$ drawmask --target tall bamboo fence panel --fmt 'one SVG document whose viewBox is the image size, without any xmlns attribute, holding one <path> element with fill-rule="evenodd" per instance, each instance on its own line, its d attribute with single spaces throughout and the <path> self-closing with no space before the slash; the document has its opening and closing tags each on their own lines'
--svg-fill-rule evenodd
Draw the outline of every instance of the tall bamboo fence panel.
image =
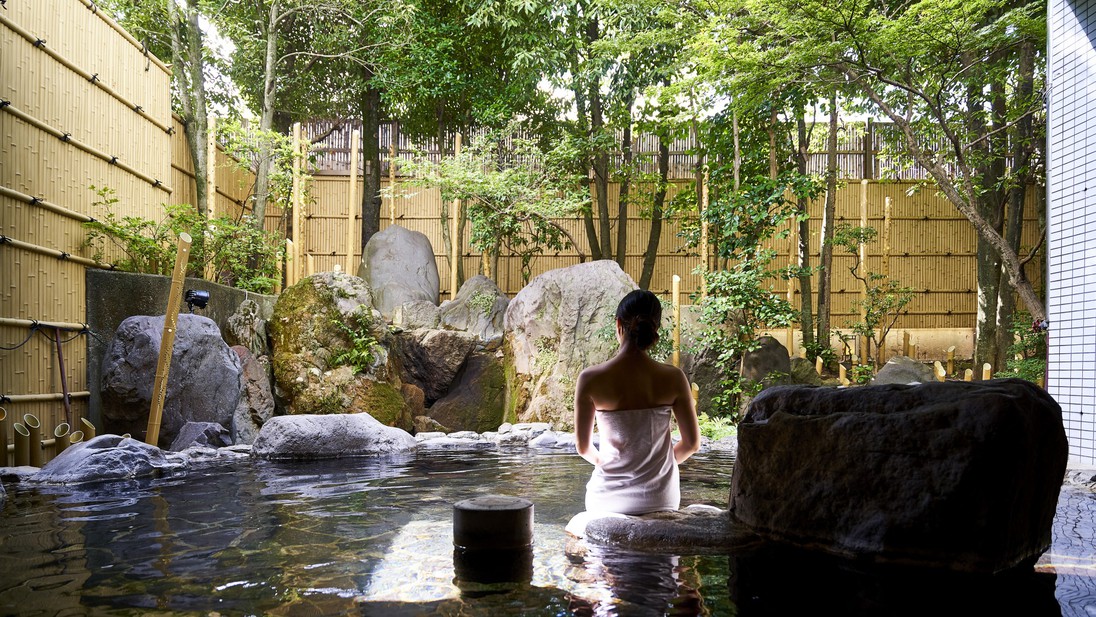
<svg viewBox="0 0 1096 617">
<path fill-rule="evenodd" d="M 159 216 L 159 204 L 171 199 L 169 74 L 162 63 L 148 55 L 100 11 L 91 11 L 87 0 L 8 0 L 0 14 L 0 234 L 11 240 L 0 247 L 0 318 L 81 324 L 85 319 L 85 299 L 97 290 L 85 288 L 84 269 L 94 265 L 81 245 L 85 237 L 82 222 L 105 214 L 90 186 L 111 188 L 119 201 L 113 209 L 120 215 Z M 0 395 L 12 397 L 4 427 L 11 444 L 13 422 L 28 413 L 37 415 L 47 436 L 63 420 L 72 424 L 87 416 L 86 381 L 86 343 L 76 331 L 60 332 L 66 386 L 72 397 L 72 418 L 66 418 L 62 400 L 20 401 L 27 395 L 61 395 L 62 383 L 56 348 L 57 331 L 42 327 L 38 333 L 21 325 L 0 324 L 0 343 L 14 350 L 0 350 Z"/>
</svg>

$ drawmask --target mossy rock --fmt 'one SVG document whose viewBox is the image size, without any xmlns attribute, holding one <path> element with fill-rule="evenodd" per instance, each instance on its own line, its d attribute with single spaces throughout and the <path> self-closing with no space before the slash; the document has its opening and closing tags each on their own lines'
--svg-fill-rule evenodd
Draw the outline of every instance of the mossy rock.
<svg viewBox="0 0 1096 617">
<path fill-rule="evenodd" d="M 383 424 L 410 431 L 412 427 L 412 416 L 398 385 L 373 380 L 367 376 L 355 373 L 351 367 L 340 367 L 322 375 L 322 378 L 313 380 L 306 388 L 301 389 L 293 400 L 291 414 L 315 414 L 319 415 L 366 412 Z"/>
<path fill-rule="evenodd" d="M 506 374 L 501 361 L 494 354 L 476 353 L 469 356 L 455 378 L 449 394 L 436 402 L 427 411 L 428 416 L 453 431 L 468 431 L 482 432 L 494 430 L 506 420 Z"/>
</svg>

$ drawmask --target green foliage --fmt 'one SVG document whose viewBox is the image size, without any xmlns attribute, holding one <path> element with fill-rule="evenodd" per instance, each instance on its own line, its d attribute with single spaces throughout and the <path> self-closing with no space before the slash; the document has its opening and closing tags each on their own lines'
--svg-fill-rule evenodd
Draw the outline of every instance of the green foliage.
<svg viewBox="0 0 1096 617">
<path fill-rule="evenodd" d="M 1045 383 L 1047 347 L 1047 336 L 1045 331 L 1038 331 L 1032 328 L 1032 317 L 1027 311 L 1017 311 L 1010 329 L 1014 336 L 1015 341 L 1008 349 L 1009 358 L 1006 362 L 1006 370 L 998 371 L 994 376 L 998 378 L 1019 378 L 1038 384 Z"/>
<path fill-rule="evenodd" d="M 871 365 L 861 364 L 857 364 L 852 366 L 847 376 L 850 382 L 860 385 L 868 384 L 874 376 L 874 369 Z"/>
<path fill-rule="evenodd" d="M 230 160 L 234 161 L 238 168 L 249 172 L 253 171 L 259 163 L 260 154 L 266 147 L 270 154 L 268 203 L 289 211 L 293 184 L 293 162 L 295 157 L 301 159 L 300 172 L 300 191 L 304 200 L 312 199 L 309 190 L 313 178 L 309 172 L 316 155 L 309 149 L 303 154 L 294 151 L 292 137 L 270 130 L 263 130 L 255 126 L 245 126 L 238 120 L 230 118 L 217 123 L 217 136 Z M 250 195 L 247 201 L 253 201 L 255 195 Z"/>
<path fill-rule="evenodd" d="M 370 333 L 372 322 L 370 310 L 362 306 L 348 318 L 349 323 L 337 317 L 331 319 L 331 324 L 340 330 L 349 340 L 349 346 L 336 352 L 329 361 L 331 367 L 344 366 L 353 367 L 356 373 L 368 373 L 376 359 L 374 352 L 377 341 Z"/>
<path fill-rule="evenodd" d="M 877 232 L 871 227 L 856 227 L 840 223 L 835 229 L 833 243 L 854 257 L 854 264 L 849 268 L 852 276 L 860 282 L 866 293 L 866 299 L 853 301 L 854 307 L 861 312 L 862 318 L 851 323 L 852 329 L 859 335 L 867 338 L 870 346 L 874 346 L 874 353 L 869 346 L 869 355 L 874 359 L 877 369 L 881 364 L 881 355 L 878 351 L 884 344 L 886 337 L 905 308 L 914 299 L 914 292 L 911 288 L 904 286 L 898 281 L 882 274 L 866 271 L 866 266 L 860 261 L 859 248 L 861 244 L 867 244 L 874 240 Z"/>
<path fill-rule="evenodd" d="M 114 264 L 118 269 L 139 273 L 169 275 L 173 272 L 179 234 L 186 232 L 194 239 L 187 268 L 189 276 L 204 277 L 207 263 L 216 274 L 216 282 L 259 293 L 270 293 L 279 275 L 280 248 L 277 237 L 255 228 L 248 215 L 237 220 L 224 216 L 210 220 L 200 215 L 188 204 L 164 205 L 164 219 L 155 221 L 136 216 L 119 216 L 114 210 L 119 202 L 112 188 L 91 186 L 97 197 L 92 206 L 106 210 L 96 220 L 84 223 L 87 234 L 81 248 L 90 249 L 92 258 L 98 261 L 108 261 L 108 254 L 119 253 L 124 256 Z"/>
<path fill-rule="evenodd" d="M 714 417 L 702 412 L 698 414 L 698 419 L 701 436 L 714 441 L 737 435 L 737 426 L 733 423 L 731 419 L 724 417 Z"/>
<path fill-rule="evenodd" d="M 504 250 L 520 257 L 523 279 L 527 282 L 531 276 L 533 259 L 550 250 L 560 250 L 576 244 L 570 234 L 556 219 L 576 215 L 588 203 L 589 193 L 580 189 L 577 179 L 571 172 L 571 153 L 565 148 L 545 151 L 532 141 L 513 139 L 514 154 L 507 165 L 500 165 L 498 159 L 500 141 L 509 134 L 509 130 L 479 135 L 457 156 L 443 158 L 439 163 L 422 156 L 399 162 L 401 169 L 414 175 L 411 185 L 439 188 L 444 200 L 460 199 L 466 206 L 471 226 L 471 246 L 492 255 Z"/>
<path fill-rule="evenodd" d="M 488 315 L 493 307 L 496 299 L 495 295 L 488 292 L 476 292 L 470 297 L 467 303 L 468 306 L 483 315 Z"/>
</svg>

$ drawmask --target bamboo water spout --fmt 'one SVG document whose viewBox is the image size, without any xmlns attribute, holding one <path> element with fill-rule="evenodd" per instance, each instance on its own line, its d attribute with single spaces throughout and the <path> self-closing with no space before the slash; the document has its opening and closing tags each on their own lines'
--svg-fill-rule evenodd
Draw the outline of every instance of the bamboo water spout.
<svg viewBox="0 0 1096 617">
<path fill-rule="evenodd" d="M 70 445 L 76 444 L 82 442 L 84 438 L 84 434 L 82 430 L 77 430 L 71 432 L 68 436 L 68 440 Z"/>
<path fill-rule="evenodd" d="M 96 435 L 96 429 L 94 425 L 86 418 L 81 418 L 81 423 L 83 426 L 83 430 L 73 432 L 78 432 L 82 433 L 82 437 L 86 438 L 88 440 L 93 439 Z"/>
<path fill-rule="evenodd" d="M 13 425 L 14 433 L 14 457 L 13 464 L 17 467 L 30 465 L 30 431 L 21 423 L 16 423 Z"/>
<path fill-rule="evenodd" d="M 56 452 L 55 456 L 63 452 L 70 444 L 70 425 L 66 422 L 62 422 L 56 426 L 53 433 L 55 438 Z"/>
</svg>

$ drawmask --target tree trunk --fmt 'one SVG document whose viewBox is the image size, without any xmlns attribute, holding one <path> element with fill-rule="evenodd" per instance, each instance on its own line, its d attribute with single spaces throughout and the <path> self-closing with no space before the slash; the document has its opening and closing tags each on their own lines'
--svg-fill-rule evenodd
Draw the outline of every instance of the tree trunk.
<svg viewBox="0 0 1096 617">
<path fill-rule="evenodd" d="M 813 297 L 811 289 L 810 262 L 810 223 L 808 215 L 808 200 L 804 197 L 799 197 L 797 201 L 797 208 L 802 219 L 798 223 L 798 246 L 797 265 L 799 269 L 798 277 L 800 288 L 800 323 L 803 346 L 812 346 L 814 341 Z M 798 146 L 797 151 L 797 164 L 799 174 L 805 176 L 807 172 L 807 158 L 809 145 L 806 132 L 806 123 L 803 114 L 799 114 L 797 125 Z"/>
<path fill-rule="evenodd" d="M 644 255 L 639 287 L 643 289 L 649 289 L 652 278 L 661 237 L 663 213 L 668 183 L 669 163 L 669 147 L 665 139 L 659 135 L 658 152 L 659 185 L 653 197 L 651 212 L 651 224 L 646 251 Z"/>
<path fill-rule="evenodd" d="M 278 40 L 277 23 L 280 18 L 280 4 L 276 1 L 270 5 L 265 29 L 266 39 L 266 47 L 264 63 L 264 75 L 263 98 L 260 120 L 260 131 L 270 131 L 274 120 L 274 103 L 277 85 L 274 65 L 276 61 Z M 256 229 L 262 229 L 269 201 L 270 179 L 272 160 L 272 143 L 264 136 L 259 139 L 259 147 L 255 186 L 254 212 Z M 292 232 L 287 223 L 286 236 L 291 237 Z"/>
<path fill-rule="evenodd" d="M 587 90 L 582 81 L 577 62 L 572 62 L 572 90 L 575 100 L 578 132 L 584 138 L 589 138 L 589 111 L 587 103 Z M 596 228 L 593 218 L 593 203 L 590 208 L 583 209 L 583 221 L 592 260 L 599 260 L 603 258 L 601 251 Z M 590 189 L 590 182 L 592 178 L 591 167 L 588 161 L 584 171 L 589 175 L 584 188 L 588 195 Z"/>
<path fill-rule="evenodd" d="M 1034 137 L 1032 117 L 1026 114 L 1016 122 L 1011 140 L 1014 182 L 1009 191 L 1004 240 L 1015 253 L 1020 251 L 1026 193 L 1032 174 L 1030 167 Z M 1008 357 L 1007 350 L 1013 343 L 1013 335 L 1009 326 L 1014 321 L 1016 308 L 1014 288 L 1010 282 L 1006 271 L 1002 269 L 999 275 L 999 297 L 997 321 L 997 359 L 994 364 L 998 371 L 1005 369 Z M 1031 98 L 1034 92 L 1034 46 L 1029 41 L 1021 46 L 1017 71 L 1018 79 L 1016 98 L 1022 102 Z"/>
<path fill-rule="evenodd" d="M 194 0 L 184 0 L 182 8 L 173 0 L 168 0 L 168 11 L 171 21 L 170 30 L 174 70 L 173 75 L 182 110 L 184 135 L 188 144 L 197 188 L 195 202 L 199 215 L 205 217 L 209 210 L 206 188 L 209 171 L 207 156 L 208 127 L 206 91 L 203 77 L 204 69 L 202 33 Z"/>
<path fill-rule="evenodd" d="M 588 80 L 588 101 L 590 108 L 590 131 L 588 135 L 592 149 L 592 168 L 594 177 L 598 224 L 599 253 L 603 259 L 612 258 L 611 221 L 608 202 L 609 164 L 609 153 L 601 144 L 600 138 L 604 128 L 603 102 L 600 90 L 601 75 L 595 72 Z M 595 17 L 587 20 L 586 31 L 587 50 L 592 49 L 593 44 L 600 38 L 599 23 Z"/>
<path fill-rule="evenodd" d="M 837 160 L 837 133 L 838 127 L 837 94 L 835 88 L 830 97 L 830 107 L 829 130 L 827 142 L 827 159 L 826 192 L 820 239 L 820 266 L 818 296 L 817 340 L 829 348 L 831 324 L 831 297 L 833 262 L 833 247 L 832 242 L 834 230 L 836 210 Z"/>
<path fill-rule="evenodd" d="M 367 85 L 361 102 L 362 132 L 362 154 L 364 162 L 363 179 L 363 190 L 361 206 L 361 246 L 364 256 L 364 248 L 369 239 L 380 230 L 381 199 L 380 192 L 381 165 L 379 144 L 380 136 L 381 97 L 379 89 L 371 85 Z M 372 70 L 365 69 L 367 82 L 372 79 Z"/>
<path fill-rule="evenodd" d="M 634 96 L 630 95 L 625 102 L 626 120 L 623 128 L 622 147 L 623 160 L 618 203 L 616 261 L 624 270 L 626 257 L 627 243 L 628 206 L 632 169 L 633 154 L 632 145 L 632 127 L 631 116 Z"/>
</svg>

